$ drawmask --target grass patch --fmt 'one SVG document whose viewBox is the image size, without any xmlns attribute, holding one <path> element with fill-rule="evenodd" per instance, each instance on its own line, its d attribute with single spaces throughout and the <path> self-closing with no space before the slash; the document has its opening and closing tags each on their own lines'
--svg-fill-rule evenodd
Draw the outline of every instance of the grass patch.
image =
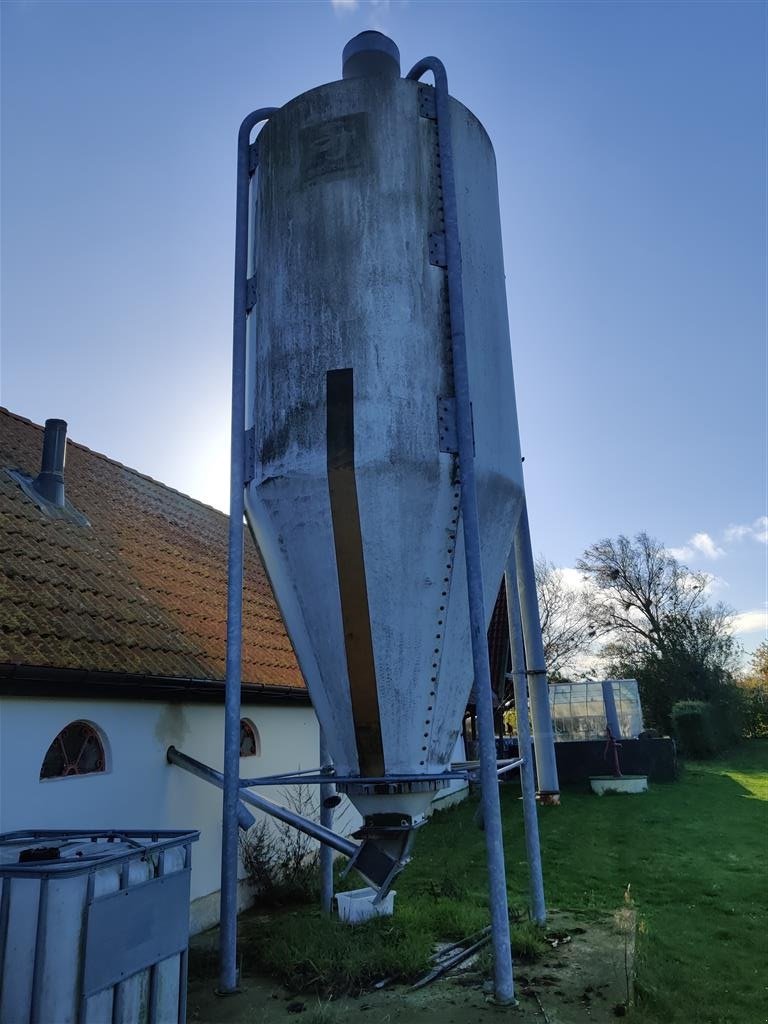
<svg viewBox="0 0 768 1024">
<path fill-rule="evenodd" d="M 632 1013 L 637 1024 L 763 1024 L 766 1018 L 765 990 L 768 821 L 768 741 L 752 741 L 718 760 L 689 764 L 679 783 L 653 786 L 647 794 L 606 801 L 580 790 L 566 790 L 561 807 L 539 809 L 547 904 L 588 916 L 620 910 L 628 884 L 640 923 L 637 966 L 638 1005 Z M 484 836 L 474 823 L 475 799 L 437 814 L 418 835 L 413 862 L 398 880 L 395 917 L 375 920 L 354 928 L 321 918 L 314 908 L 267 917 L 252 912 L 241 917 L 243 974 L 269 973 L 292 989 L 316 990 L 326 996 L 359 991 L 385 975 L 409 980 L 426 970 L 435 943 L 456 941 L 488 924 Z M 502 787 L 509 899 L 516 919 L 512 939 L 516 960 L 537 955 L 544 943 L 540 932 L 525 921 L 527 879 L 521 805 L 515 786 Z M 361 883 L 350 878 L 350 889 Z"/>
<path fill-rule="evenodd" d="M 638 941 L 636 1022 L 667 1024 L 763 1024 L 768 1015 L 765 982 L 768 941 L 765 932 L 768 892 L 768 741 L 752 741 L 714 761 L 689 763 L 679 783 L 653 786 L 650 793 L 606 802 L 585 793 L 567 791 L 560 808 L 541 808 L 540 823 L 548 904 L 588 914 L 618 907 L 628 883 L 641 921 Z M 525 884 L 524 850 L 511 792 L 504 795 L 507 865 L 513 899 L 522 900 Z M 423 846 L 431 841 L 425 831 Z"/>
</svg>

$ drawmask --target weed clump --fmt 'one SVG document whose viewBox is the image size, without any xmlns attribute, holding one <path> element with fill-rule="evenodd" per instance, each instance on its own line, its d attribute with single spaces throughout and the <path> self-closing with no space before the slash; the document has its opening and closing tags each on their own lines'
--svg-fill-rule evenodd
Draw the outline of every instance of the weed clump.
<svg viewBox="0 0 768 1024">
<path fill-rule="evenodd" d="M 240 834 L 239 841 L 242 863 L 259 896 L 259 905 L 272 908 L 311 901 L 319 896 L 319 849 L 315 841 L 304 833 L 278 820 L 264 817 L 246 832 Z M 282 791 L 283 800 L 293 811 L 307 818 L 318 817 L 315 802 L 307 787 L 297 786 L 293 791 Z"/>
</svg>

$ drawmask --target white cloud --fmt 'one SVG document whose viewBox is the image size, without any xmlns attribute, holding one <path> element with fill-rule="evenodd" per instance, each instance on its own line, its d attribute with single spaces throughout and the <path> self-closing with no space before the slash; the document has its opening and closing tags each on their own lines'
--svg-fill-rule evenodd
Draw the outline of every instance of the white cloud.
<svg viewBox="0 0 768 1024">
<path fill-rule="evenodd" d="M 331 5 L 335 13 L 343 14 L 353 12 L 357 10 L 359 6 L 359 0 L 331 0 Z"/>
<path fill-rule="evenodd" d="M 710 535 L 705 532 L 701 532 L 694 535 L 689 542 L 693 548 L 709 559 L 715 560 L 723 556 L 725 553 L 723 549 L 718 547 Z"/>
<path fill-rule="evenodd" d="M 680 561 L 685 561 L 693 555 L 693 548 L 687 546 L 676 548 L 674 547 L 666 549 L 667 553 L 674 558 Z"/>
<path fill-rule="evenodd" d="M 761 543 L 768 544 L 768 516 L 760 516 L 750 524 L 734 524 L 728 527 L 725 532 L 725 538 L 726 542 L 740 541 L 744 539 L 750 539 Z"/>
<path fill-rule="evenodd" d="M 717 545 L 711 536 L 705 532 L 700 532 L 693 535 L 684 546 L 676 548 L 667 548 L 668 553 L 677 560 L 684 561 L 698 554 L 710 560 L 716 560 L 724 555 L 725 551 Z"/>
<path fill-rule="evenodd" d="M 756 632 L 762 632 L 768 635 L 768 609 L 757 609 L 739 613 L 733 617 L 732 628 L 733 632 L 737 634 L 746 634 Z"/>
</svg>

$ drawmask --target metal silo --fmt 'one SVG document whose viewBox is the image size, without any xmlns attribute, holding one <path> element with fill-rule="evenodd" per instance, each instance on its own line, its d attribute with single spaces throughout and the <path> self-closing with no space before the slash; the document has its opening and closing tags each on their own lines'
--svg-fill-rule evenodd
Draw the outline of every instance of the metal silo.
<svg viewBox="0 0 768 1024">
<path fill-rule="evenodd" d="M 552 748 L 530 543 L 524 499 L 506 307 L 495 163 L 491 142 L 475 115 L 449 95 L 446 70 L 438 58 L 424 58 L 402 79 L 397 46 L 378 32 L 363 32 L 345 47 L 343 79 L 304 93 L 281 108 L 259 108 L 245 118 L 238 133 L 224 773 L 169 747 L 168 761 L 223 789 L 220 992 L 235 991 L 239 799 L 255 806 L 344 854 L 382 899 L 408 860 L 414 829 L 424 821 L 433 793 L 452 777 L 450 758 L 474 681 L 497 999 L 508 1004 L 514 994 L 487 638 L 488 619 L 515 537 L 526 663 L 514 666 L 520 702 L 531 677 L 534 730 Z M 245 779 L 238 775 L 244 513 L 258 544 L 320 721 L 321 771 Z M 321 785 L 322 811 L 320 824 L 253 792 L 251 787 L 292 781 Z M 504 772 L 529 761 L 523 782 L 534 913 L 538 921 L 545 914 L 530 759 L 521 740 L 523 757 L 501 767 Z M 365 822 L 351 840 L 332 831 L 327 787 L 335 783 L 356 804 Z M 557 794 L 553 749 L 538 762 L 540 790 Z M 322 906 L 330 906 L 331 861 L 324 857 Z M 434 87 L 419 81 L 430 72 Z"/>
<path fill-rule="evenodd" d="M 344 78 L 302 94 L 272 114 L 256 141 L 258 168 L 250 183 L 248 360 L 246 374 L 246 511 L 297 654 L 338 775 L 389 781 L 344 784 L 369 825 L 396 815 L 403 825 L 419 823 L 449 763 L 473 680 L 458 455 L 441 170 L 434 87 L 401 77 L 395 44 L 376 33 L 364 33 L 345 50 Z M 495 161 L 491 141 L 475 115 L 451 97 L 450 120 L 456 190 L 485 605 L 490 617 L 521 506 L 523 487 L 508 328 Z"/>
</svg>

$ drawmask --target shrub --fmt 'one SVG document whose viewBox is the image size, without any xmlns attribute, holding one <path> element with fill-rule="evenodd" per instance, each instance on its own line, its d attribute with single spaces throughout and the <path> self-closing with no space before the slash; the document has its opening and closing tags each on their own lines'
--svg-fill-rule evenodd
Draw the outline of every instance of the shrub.
<svg viewBox="0 0 768 1024">
<path fill-rule="evenodd" d="M 768 737 L 768 685 L 758 684 L 742 688 L 743 724 L 743 736 L 749 739 L 764 738 Z"/>
<path fill-rule="evenodd" d="M 304 833 L 285 823 L 264 817 L 246 832 L 240 834 L 240 852 L 243 866 L 258 892 L 261 906 L 275 906 L 308 901 L 315 898 L 319 891 L 319 850 L 316 842 Z M 290 808 L 305 817 L 313 818 L 317 816 L 313 800 L 305 787 L 298 786 L 295 791 L 282 794 Z"/>
<path fill-rule="evenodd" d="M 681 751 L 684 755 L 694 758 L 710 758 L 720 749 L 713 722 L 712 707 L 709 703 L 701 701 L 680 701 L 673 706 L 671 715 L 674 735 Z"/>
</svg>

